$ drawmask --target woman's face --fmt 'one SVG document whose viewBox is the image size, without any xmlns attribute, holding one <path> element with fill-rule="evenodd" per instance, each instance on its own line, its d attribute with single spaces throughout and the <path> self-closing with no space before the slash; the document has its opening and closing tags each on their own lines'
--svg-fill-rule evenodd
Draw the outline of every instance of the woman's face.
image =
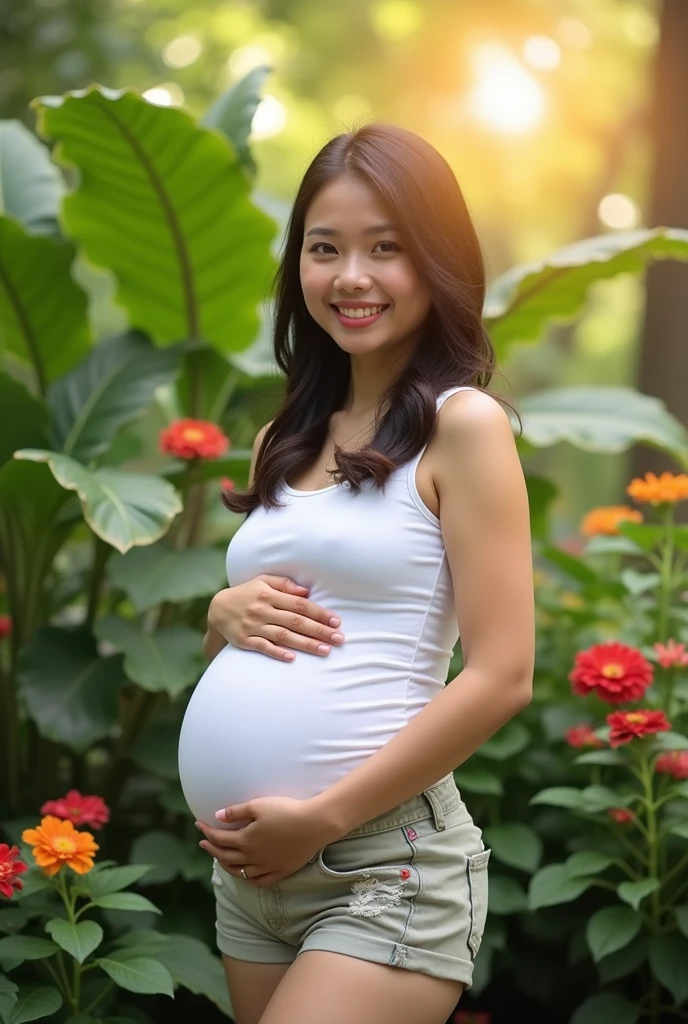
<svg viewBox="0 0 688 1024">
<path fill-rule="evenodd" d="M 305 303 L 310 314 L 343 350 L 355 355 L 385 350 L 398 356 L 413 348 L 431 305 L 429 292 L 414 268 L 393 215 L 371 186 L 357 176 L 345 175 L 325 186 L 316 196 L 307 211 L 300 262 L 300 276 Z"/>
</svg>

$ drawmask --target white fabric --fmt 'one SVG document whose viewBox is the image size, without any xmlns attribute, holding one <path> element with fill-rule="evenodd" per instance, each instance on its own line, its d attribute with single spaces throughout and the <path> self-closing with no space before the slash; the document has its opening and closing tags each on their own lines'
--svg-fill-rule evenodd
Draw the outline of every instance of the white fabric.
<svg viewBox="0 0 688 1024">
<path fill-rule="evenodd" d="M 227 550 L 227 576 L 232 587 L 263 573 L 284 574 L 310 589 L 309 599 L 339 615 L 345 640 L 325 657 L 299 652 L 291 664 L 228 645 L 212 661 L 191 696 L 181 730 L 179 749 L 180 779 L 187 803 L 197 819 L 213 823 L 216 809 L 259 796 L 279 795 L 306 798 L 322 792 L 386 743 L 443 688 L 458 632 L 452 583 L 438 519 L 425 507 L 417 491 L 415 472 L 424 450 L 392 473 L 382 493 L 368 484 L 355 496 L 345 482 L 314 491 L 296 491 L 282 482 L 283 509 L 266 510 L 259 505 L 238 528 Z M 455 387 L 438 396 L 437 409 L 451 395 L 467 388 Z"/>
</svg>

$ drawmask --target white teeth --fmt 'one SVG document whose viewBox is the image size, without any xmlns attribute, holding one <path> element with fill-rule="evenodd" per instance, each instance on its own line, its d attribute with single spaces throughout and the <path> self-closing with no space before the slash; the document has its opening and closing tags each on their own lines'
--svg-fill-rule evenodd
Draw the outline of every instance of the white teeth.
<svg viewBox="0 0 688 1024">
<path fill-rule="evenodd" d="M 340 314 L 350 318 L 361 318 L 382 312 L 385 306 L 376 306 L 374 307 L 353 309 L 342 307 L 337 307 Z"/>
</svg>

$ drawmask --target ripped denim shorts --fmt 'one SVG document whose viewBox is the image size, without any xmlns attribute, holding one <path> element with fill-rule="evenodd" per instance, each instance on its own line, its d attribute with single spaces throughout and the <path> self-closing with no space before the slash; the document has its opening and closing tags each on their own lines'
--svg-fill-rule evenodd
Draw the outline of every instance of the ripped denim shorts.
<svg viewBox="0 0 688 1024">
<path fill-rule="evenodd" d="M 220 952 L 240 960 L 270 963 L 289 963 L 305 950 L 325 950 L 462 982 L 468 989 L 472 981 L 474 959 L 480 946 L 487 914 L 489 849 L 485 849 L 480 830 L 472 821 L 451 774 L 424 791 L 320 849 L 307 865 L 271 886 L 257 887 L 224 871 L 215 860 L 212 865 L 217 914 L 217 941 Z"/>
</svg>

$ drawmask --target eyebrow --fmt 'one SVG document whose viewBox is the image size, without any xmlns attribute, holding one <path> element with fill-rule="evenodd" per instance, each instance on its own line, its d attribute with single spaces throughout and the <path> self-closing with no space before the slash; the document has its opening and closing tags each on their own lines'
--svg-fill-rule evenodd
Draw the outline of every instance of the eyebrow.
<svg viewBox="0 0 688 1024">
<path fill-rule="evenodd" d="M 381 233 L 387 231 L 398 231 L 397 226 L 391 223 L 384 223 L 364 229 L 363 234 L 372 234 Z M 317 234 L 327 236 L 339 236 L 341 233 L 331 228 L 315 226 L 306 233 L 306 237 Z"/>
</svg>

